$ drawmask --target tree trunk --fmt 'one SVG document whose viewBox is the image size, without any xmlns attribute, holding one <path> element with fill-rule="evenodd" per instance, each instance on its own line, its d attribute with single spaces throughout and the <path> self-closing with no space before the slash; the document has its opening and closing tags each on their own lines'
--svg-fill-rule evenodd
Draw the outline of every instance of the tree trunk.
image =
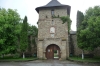
<svg viewBox="0 0 100 66">
<path fill-rule="evenodd" d="M 82 59 L 84 59 L 84 50 L 82 50 Z"/>
<path fill-rule="evenodd" d="M 23 51 L 23 60 L 25 57 L 25 55 Z"/>
</svg>

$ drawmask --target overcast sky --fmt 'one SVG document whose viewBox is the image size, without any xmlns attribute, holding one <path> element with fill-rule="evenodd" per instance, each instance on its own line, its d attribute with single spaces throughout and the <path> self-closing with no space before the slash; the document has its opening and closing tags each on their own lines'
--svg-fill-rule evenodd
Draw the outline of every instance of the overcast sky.
<svg viewBox="0 0 100 66">
<path fill-rule="evenodd" d="M 37 25 L 38 18 L 38 14 L 35 10 L 35 8 L 41 6 L 45 5 L 52 0 L 0 0 L 0 7 L 8 9 L 9 8 L 13 9 L 17 9 L 17 12 L 20 14 L 21 18 L 24 18 L 25 14 L 28 18 L 28 20 L 29 24 L 34 25 L 38 26 Z M 57 0 L 62 4 L 70 5 L 71 7 L 71 13 L 70 17 L 72 21 L 71 29 L 74 30 L 76 30 L 76 16 L 77 10 L 79 10 L 83 12 L 83 14 L 86 10 L 87 9 L 90 7 L 97 6 L 95 5 L 100 5 L 100 0 Z"/>
</svg>

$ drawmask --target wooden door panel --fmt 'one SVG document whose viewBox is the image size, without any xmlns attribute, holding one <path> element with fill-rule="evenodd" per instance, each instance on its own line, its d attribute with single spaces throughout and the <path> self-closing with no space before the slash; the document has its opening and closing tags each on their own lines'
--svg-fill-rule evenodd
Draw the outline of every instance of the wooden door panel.
<svg viewBox="0 0 100 66">
<path fill-rule="evenodd" d="M 46 57 L 49 59 L 53 59 L 53 46 L 49 46 L 46 51 Z"/>
<path fill-rule="evenodd" d="M 54 50 L 58 50 L 59 56 L 60 58 L 60 48 L 56 45 L 53 44 L 53 45 L 48 46 L 46 50 L 46 58 L 49 59 L 54 59 Z"/>
</svg>

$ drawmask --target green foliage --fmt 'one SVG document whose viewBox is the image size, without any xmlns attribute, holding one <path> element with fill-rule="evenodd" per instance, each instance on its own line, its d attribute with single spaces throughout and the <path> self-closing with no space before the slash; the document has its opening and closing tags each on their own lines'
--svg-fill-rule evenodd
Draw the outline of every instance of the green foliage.
<svg viewBox="0 0 100 66">
<path fill-rule="evenodd" d="M 68 30 L 68 34 L 70 30 L 71 22 L 72 22 L 69 16 L 64 16 L 59 18 L 63 21 L 62 25 L 63 24 L 67 22 Z"/>
<path fill-rule="evenodd" d="M 82 12 L 81 11 L 77 11 L 77 29 L 78 29 L 84 19 L 84 16 Z"/>
<path fill-rule="evenodd" d="M 32 42 L 34 50 L 35 51 L 37 50 L 35 50 L 37 46 L 36 43 L 36 39 L 38 35 L 38 28 L 37 27 L 32 25 L 33 26 L 29 25 L 28 30 L 29 42 L 28 46 L 29 44 L 28 49 L 31 50 L 31 42 Z M 31 37 L 31 38 L 30 39 L 30 37 Z"/>
<path fill-rule="evenodd" d="M 54 53 L 57 53 L 57 50 L 54 50 Z"/>
<path fill-rule="evenodd" d="M 1 8 L 0 11 L 0 54 L 2 54 L 15 53 L 16 51 L 16 47 L 17 33 L 16 34 L 17 31 L 15 30 L 18 30 L 17 24 L 18 25 L 21 19 L 19 15 L 16 10 L 9 9 L 7 10 L 3 8 Z"/>
<path fill-rule="evenodd" d="M 70 30 L 71 22 L 72 22 L 69 16 L 64 16 L 60 17 L 58 16 L 60 15 L 56 16 L 55 15 L 51 17 L 55 18 L 59 18 L 63 21 L 62 25 L 63 24 L 67 22 L 68 30 L 68 34 Z"/>
<path fill-rule="evenodd" d="M 35 44 L 36 44 L 35 38 L 37 38 L 38 34 L 38 28 L 35 26 L 30 26 L 29 29 L 29 35 L 33 36 L 32 37 L 32 43 Z"/>
<path fill-rule="evenodd" d="M 37 37 L 38 35 L 38 28 L 37 27 L 32 25 L 31 27 L 29 24 L 28 31 L 28 35 L 32 35 L 33 37 Z"/>
<path fill-rule="evenodd" d="M 19 53 L 15 53 L 13 57 L 14 58 L 20 58 L 20 54 Z M 12 58 L 12 57 L 11 56 L 11 58 Z"/>
<path fill-rule="evenodd" d="M 27 22 L 27 18 L 26 15 L 23 21 L 21 32 L 20 37 L 20 50 L 23 52 L 25 52 L 27 48 L 28 44 L 28 26 Z"/>
<path fill-rule="evenodd" d="M 83 44 L 85 43 L 81 41 L 85 41 L 85 38 L 83 39 L 84 38 L 80 36 L 81 32 L 79 31 L 83 30 L 83 26 L 84 27 L 82 23 L 83 19 L 84 21 L 84 16 L 82 12 L 81 11 L 77 11 L 77 39 L 79 48 L 83 49 L 83 46 L 85 49 L 85 46 Z"/>
<path fill-rule="evenodd" d="M 81 27 L 77 30 L 79 30 L 79 34 L 77 35 L 79 36 L 78 39 L 78 45 L 81 49 L 86 50 L 92 51 L 96 48 L 100 46 L 100 32 L 99 34 L 100 30 L 100 15 L 99 17 L 100 13 L 100 6 L 94 6 L 96 7 L 92 8 L 91 7 L 86 11 L 83 22 L 82 21 Z"/>
</svg>

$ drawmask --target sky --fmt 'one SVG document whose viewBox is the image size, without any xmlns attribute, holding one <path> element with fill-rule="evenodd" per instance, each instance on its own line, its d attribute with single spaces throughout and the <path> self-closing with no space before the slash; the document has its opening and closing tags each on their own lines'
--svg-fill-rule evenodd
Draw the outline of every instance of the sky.
<svg viewBox="0 0 100 66">
<path fill-rule="evenodd" d="M 52 0 L 0 0 L 0 7 L 2 8 L 6 8 L 6 9 L 10 8 L 13 9 L 17 9 L 18 14 L 19 13 L 21 18 L 23 19 L 25 15 L 28 17 L 28 23 L 31 25 L 36 25 L 37 27 L 38 17 L 39 15 L 38 14 L 35 10 L 36 7 L 43 6 L 50 2 Z M 100 5 L 100 0 L 58 0 L 61 4 L 70 5 L 71 6 L 71 10 L 70 17 L 72 21 L 71 30 L 76 31 L 76 18 L 77 10 L 81 11 L 81 12 L 85 13 L 85 12 L 89 7 L 93 7 L 97 5 Z"/>
</svg>

